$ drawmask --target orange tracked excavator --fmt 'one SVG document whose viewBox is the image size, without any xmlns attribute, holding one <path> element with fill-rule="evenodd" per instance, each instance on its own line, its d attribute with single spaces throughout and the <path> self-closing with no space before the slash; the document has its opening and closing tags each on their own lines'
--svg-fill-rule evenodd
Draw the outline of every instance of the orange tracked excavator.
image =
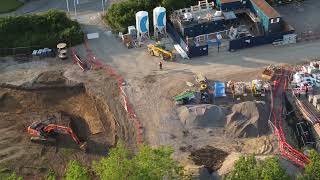
<svg viewBox="0 0 320 180">
<path fill-rule="evenodd" d="M 66 134 L 70 135 L 75 142 L 79 145 L 81 150 L 86 151 L 87 149 L 87 143 L 85 142 L 82 143 L 70 127 L 67 127 L 55 124 L 55 117 L 51 117 L 43 121 L 37 122 L 35 122 L 27 128 L 29 135 L 31 135 L 31 141 L 37 143 L 51 143 L 56 142 L 56 139 L 53 137 L 57 134 Z"/>
</svg>

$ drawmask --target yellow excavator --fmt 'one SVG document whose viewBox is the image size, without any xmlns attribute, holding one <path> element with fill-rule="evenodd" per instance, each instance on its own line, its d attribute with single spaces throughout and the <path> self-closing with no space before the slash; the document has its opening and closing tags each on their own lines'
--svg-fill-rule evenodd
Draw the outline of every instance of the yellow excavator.
<svg viewBox="0 0 320 180">
<path fill-rule="evenodd" d="M 170 51 L 166 50 L 165 46 L 158 42 L 155 44 L 150 44 L 146 47 L 148 47 L 148 51 L 151 56 L 155 56 L 159 57 L 163 60 L 168 60 L 173 61 L 175 58 L 174 54 Z"/>
</svg>

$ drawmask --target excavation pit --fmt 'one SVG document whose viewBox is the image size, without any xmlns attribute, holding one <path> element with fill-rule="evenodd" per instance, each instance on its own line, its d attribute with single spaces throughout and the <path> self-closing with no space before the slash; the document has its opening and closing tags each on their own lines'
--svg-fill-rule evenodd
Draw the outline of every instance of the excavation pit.
<svg viewBox="0 0 320 180">
<path fill-rule="evenodd" d="M 109 148 L 115 145 L 118 139 L 123 139 L 121 134 L 132 134 L 133 127 L 129 126 L 121 126 L 108 107 L 108 102 L 103 102 L 87 93 L 83 84 L 78 84 L 67 81 L 60 72 L 48 72 L 44 74 L 41 74 L 34 80 L 21 86 L 3 85 L 0 86 L 0 131 L 2 134 L 0 137 L 0 164 L 22 176 L 28 178 L 35 178 L 44 177 L 49 170 L 53 170 L 58 177 L 62 177 L 66 166 L 69 160 L 75 159 L 86 165 L 91 165 L 93 160 L 97 160 L 107 155 Z M 78 146 L 69 135 L 57 135 L 57 141 L 56 145 L 51 145 L 32 143 L 27 132 L 27 127 L 34 122 L 46 120 L 50 116 L 55 116 L 58 120 L 56 124 L 71 127 L 80 140 L 87 143 L 87 152 L 85 153 L 79 149 L 79 144 Z M 116 100 L 111 101 L 116 103 Z"/>
</svg>

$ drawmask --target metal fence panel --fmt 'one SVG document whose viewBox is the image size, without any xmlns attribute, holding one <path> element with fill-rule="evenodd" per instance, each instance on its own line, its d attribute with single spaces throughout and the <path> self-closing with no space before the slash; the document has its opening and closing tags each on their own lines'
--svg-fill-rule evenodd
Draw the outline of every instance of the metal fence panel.
<svg viewBox="0 0 320 180">
<path fill-rule="evenodd" d="M 247 48 L 257 46 L 266 44 L 270 44 L 277 40 L 282 40 L 284 35 L 293 33 L 291 31 L 289 32 L 285 32 L 275 33 L 264 36 L 250 37 L 252 36 L 247 37 L 239 38 L 241 39 L 231 40 L 229 43 L 229 51 L 230 51 Z"/>
</svg>

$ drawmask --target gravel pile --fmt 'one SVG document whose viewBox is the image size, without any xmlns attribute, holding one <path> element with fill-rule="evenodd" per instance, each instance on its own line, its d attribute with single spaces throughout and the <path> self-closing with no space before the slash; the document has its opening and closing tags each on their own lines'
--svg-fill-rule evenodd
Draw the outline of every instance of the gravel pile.
<svg viewBox="0 0 320 180">
<path fill-rule="evenodd" d="M 227 133 L 233 136 L 241 138 L 246 137 L 256 137 L 264 134 L 268 132 L 269 128 L 268 124 L 269 112 L 269 106 L 264 102 L 260 102 L 246 101 L 248 102 L 244 102 L 237 104 L 235 104 L 232 108 L 232 113 L 227 116 L 227 122 L 226 127 Z"/>
<path fill-rule="evenodd" d="M 225 122 L 225 114 L 222 108 L 219 107 L 219 106 L 207 104 L 201 104 L 203 105 L 182 106 L 178 109 L 180 120 L 184 125 L 191 127 L 219 127 L 223 127 Z"/>
</svg>

